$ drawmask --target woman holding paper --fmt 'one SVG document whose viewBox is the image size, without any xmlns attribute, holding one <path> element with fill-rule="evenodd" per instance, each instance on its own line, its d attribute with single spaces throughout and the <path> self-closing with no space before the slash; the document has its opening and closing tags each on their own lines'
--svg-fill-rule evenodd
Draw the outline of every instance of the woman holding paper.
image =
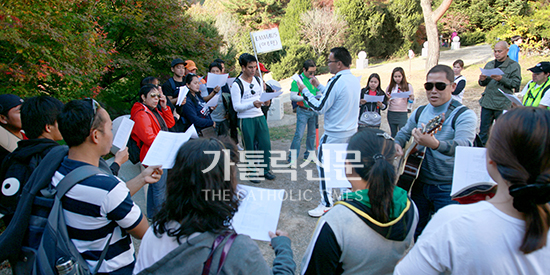
<svg viewBox="0 0 550 275">
<path fill-rule="evenodd" d="M 131 133 L 131 137 L 137 144 L 140 149 L 140 161 L 144 161 L 143 160 L 159 131 L 166 131 L 175 125 L 175 121 L 170 109 L 167 105 L 166 97 L 161 92 L 157 86 L 150 84 L 145 84 L 139 91 L 139 101 L 134 104 L 131 110 L 131 118 L 135 123 Z M 161 178 L 157 183 L 149 185 L 147 197 L 147 215 L 150 219 L 155 215 L 164 200 L 164 194 L 167 171 L 165 170 Z M 160 112 L 156 105 L 160 104 L 161 108 Z"/>
<path fill-rule="evenodd" d="M 369 76 L 367 83 L 369 84 L 361 90 L 360 110 L 358 124 L 359 124 L 358 131 L 366 129 L 366 127 L 375 128 L 379 128 L 381 123 L 381 116 L 380 111 L 387 109 L 387 98 L 385 92 L 381 89 L 381 85 L 380 76 L 376 73 L 374 73 Z M 383 96 L 383 100 L 375 102 L 367 102 L 364 96 Z"/>
<path fill-rule="evenodd" d="M 389 106 L 387 115 L 387 119 L 390 127 L 392 137 L 395 137 L 400 129 L 407 123 L 407 113 L 412 111 L 412 105 L 414 101 L 414 91 L 412 85 L 408 83 L 403 68 L 397 66 L 392 72 L 390 83 L 386 90 L 387 95 L 389 99 Z M 409 95 L 405 97 L 395 95 L 401 93 L 408 93 Z"/>
<path fill-rule="evenodd" d="M 187 95 L 187 100 L 186 104 L 182 106 L 182 112 L 186 120 L 190 124 L 194 124 L 196 129 L 200 135 L 214 136 L 214 132 L 213 128 L 206 130 L 209 127 L 215 127 L 216 123 L 212 119 L 210 115 L 211 111 L 215 109 L 217 104 L 212 105 L 214 107 L 208 107 L 207 104 L 202 97 L 199 90 L 200 82 L 198 76 L 190 72 L 185 78 L 185 83 L 189 91 Z M 215 97 L 210 100 L 217 100 L 219 98 Z"/>
<path fill-rule="evenodd" d="M 489 200 L 467 205 L 449 205 L 436 213 L 426 227 L 413 248 L 397 266 L 394 274 L 548 274 L 550 267 L 550 247 L 549 243 L 550 209 L 548 203 L 550 199 L 550 112 L 539 108 L 514 108 L 499 117 L 493 126 L 487 145 L 486 170 L 497 184 L 498 188 L 495 196 Z"/>
<path fill-rule="evenodd" d="M 143 237 L 133 274 L 294 274 L 296 266 L 293 259 L 290 240 L 287 233 L 282 231 L 270 232 L 271 245 L 276 253 L 272 268 L 267 264 L 257 244 L 249 236 L 236 234 L 231 228 L 231 221 L 239 206 L 240 194 L 237 190 L 237 166 L 228 164 L 232 162 L 237 163 L 239 159 L 236 146 L 229 138 L 192 139 L 179 148 L 174 166 L 168 178 L 166 202 Z"/>
<path fill-rule="evenodd" d="M 382 130 L 367 128 L 351 137 L 347 148 L 348 152 L 346 164 L 353 167 L 351 173 L 346 175 L 352 186 L 351 192 L 342 195 L 342 200 L 336 203 L 334 207 L 323 215 L 318 222 L 312 238 L 302 261 L 302 274 L 391 274 L 396 264 L 413 244 L 414 234 L 418 220 L 418 211 L 408 196 L 406 191 L 395 185 L 397 175 L 393 163 L 395 156 L 395 148 L 393 139 Z"/>
</svg>

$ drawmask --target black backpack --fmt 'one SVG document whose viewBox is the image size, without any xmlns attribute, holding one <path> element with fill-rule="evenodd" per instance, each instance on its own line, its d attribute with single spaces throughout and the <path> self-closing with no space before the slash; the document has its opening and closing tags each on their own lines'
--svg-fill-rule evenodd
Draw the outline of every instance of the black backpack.
<svg viewBox="0 0 550 275">
<path fill-rule="evenodd" d="M 78 252 L 69 238 L 64 220 L 59 198 L 77 182 L 97 173 L 110 174 L 110 170 L 104 161 L 100 161 L 100 169 L 90 165 L 75 170 L 67 175 L 59 184 L 57 190 L 50 187 L 51 179 L 68 152 L 68 146 L 56 146 L 46 155 L 32 174 L 24 188 L 13 218 L 6 230 L 0 236 L 0 262 L 9 259 L 12 265 L 13 274 L 57 274 L 55 266 L 57 260 L 63 257 L 72 261 L 81 274 L 90 274 L 87 264 Z M 106 254 L 106 248 L 101 255 Z M 61 189 L 64 184 L 65 188 Z"/>
</svg>

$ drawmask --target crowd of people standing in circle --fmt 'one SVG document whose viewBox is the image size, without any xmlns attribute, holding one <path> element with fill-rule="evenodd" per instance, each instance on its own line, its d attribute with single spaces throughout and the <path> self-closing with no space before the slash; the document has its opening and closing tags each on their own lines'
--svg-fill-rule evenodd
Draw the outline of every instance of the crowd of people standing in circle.
<svg viewBox="0 0 550 275">
<path fill-rule="evenodd" d="M 526 90 L 524 104 L 513 108 L 496 96 L 495 88 L 511 93 L 519 88 L 518 64 L 506 56 L 507 44 L 499 42 L 495 47 L 495 59 L 486 64 L 486 69 L 501 68 L 503 75 L 479 76 L 478 84 L 486 88 L 480 102 L 482 109 L 481 145 L 485 146 L 487 172 L 497 184 L 494 194 L 476 203 L 460 205 L 449 196 L 457 146 L 475 146 L 477 115 L 461 103 L 466 85 L 463 60 L 456 60 L 451 67 L 437 64 L 427 72 L 424 87 L 428 103 L 413 110 L 415 93 L 402 68 L 395 67 L 384 91 L 380 74 L 371 73 L 364 88 L 350 71 L 351 55 L 344 47 L 332 48 L 327 58 L 327 65 L 333 77 L 323 86 L 315 76 L 316 65 L 313 60 L 304 61 L 301 74 L 291 85 L 291 100 L 298 102 L 296 133 L 290 149 L 299 151 L 304 131 L 308 126 L 305 159 L 312 153 L 322 157 L 322 148 L 328 144 L 347 143 L 348 154 L 344 157 L 348 165 L 360 152 L 359 165 L 352 167 L 346 176 L 351 185 L 335 202 L 323 177 L 326 168 L 319 164 L 320 205 L 307 214 L 319 218 L 301 263 L 301 274 L 541 274 L 549 270 L 550 186 L 550 111 L 533 103 L 545 102 L 541 92 L 549 87 L 550 63 L 542 62 L 530 69 L 534 78 Z M 117 158 L 123 164 L 133 153 L 142 162 L 160 131 L 184 132 L 193 124 L 200 138 L 189 140 L 177 150 L 173 169 L 144 165 L 139 176 L 126 182 L 115 176 L 121 164 L 77 183 L 73 192 L 67 192 L 63 207 L 70 237 L 91 270 L 112 274 L 294 274 L 296 267 L 289 234 L 281 229 L 269 233 L 275 256 L 271 265 L 266 262 L 258 246 L 249 236 L 237 234 L 230 223 L 240 206 L 237 167 L 227 162 L 240 163 L 239 150 L 255 151 L 267 166 L 249 181 L 255 183 L 276 178 L 271 169 L 271 141 L 264 110 L 271 102 L 261 100 L 262 94 L 281 87 L 264 82 L 257 71 L 266 69 L 254 56 L 244 53 L 238 58 L 242 73 L 232 83 L 208 89 L 193 60 L 174 59 L 171 63 L 172 76 L 161 86 L 156 76 L 143 79 L 130 115 L 135 124 L 130 137 L 137 150 L 128 150 Z M 0 120 L 7 130 L 29 140 L 20 141 L 20 147 L 6 158 L 20 162 L 21 151 L 33 148 L 40 161 L 50 149 L 56 152 L 54 141 L 65 137 L 69 150 L 60 160 L 60 165 L 46 180 L 55 188 L 72 170 L 88 165 L 103 168 L 101 156 L 109 152 L 113 142 L 112 123 L 106 110 L 93 99 L 75 100 L 65 104 L 48 97 L 31 98 L 23 102 L 19 97 L 0 95 Z M 426 151 L 417 181 L 408 189 L 395 184 L 399 177 L 394 159 L 402 156 L 405 143 L 412 138 Z M 10 233 L 20 220 L 16 194 L 3 181 L 0 211 L 16 221 L 5 220 Z M 319 115 L 325 115 L 324 132 L 316 152 L 310 139 Z M 130 196 L 146 185 L 148 189 L 146 218 Z M 440 113 L 447 117 L 436 134 L 424 132 L 420 129 Z M 224 74 L 224 60 L 213 60 L 208 69 L 209 73 Z M 21 175 L 21 190 L 33 169 L 39 170 L 49 164 L 43 162 Z M 384 109 L 391 134 L 380 130 Z M 129 234 L 142 241 L 137 257 Z M 0 176 L 12 173 L 11 162 L 4 162 Z M 7 251 L 6 236 L 0 235 L 0 251 Z M 206 196 L 204 190 L 211 190 L 210 194 L 228 192 L 228 196 Z M 20 258 L 18 254 L 9 257 L 15 264 Z M 217 96 L 217 102 L 211 106 L 206 103 Z M 108 248 L 106 255 L 99 249 Z"/>
</svg>

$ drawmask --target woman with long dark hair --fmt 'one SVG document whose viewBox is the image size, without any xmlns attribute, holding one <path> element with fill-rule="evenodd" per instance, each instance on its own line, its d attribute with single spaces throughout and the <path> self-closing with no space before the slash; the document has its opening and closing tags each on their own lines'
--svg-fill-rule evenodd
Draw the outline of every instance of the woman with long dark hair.
<svg viewBox="0 0 550 275">
<path fill-rule="evenodd" d="M 486 169 L 497 184 L 497 193 L 492 199 L 468 205 L 450 205 L 438 211 L 427 225 L 414 247 L 397 267 L 394 274 L 547 274 L 550 270 L 550 248 L 548 244 L 550 220 L 550 209 L 548 203 L 550 199 L 550 112 L 540 108 L 523 107 L 515 108 L 499 117 L 493 126 L 487 145 Z"/>
<path fill-rule="evenodd" d="M 358 130 L 362 130 L 366 127 L 375 128 L 379 128 L 381 123 L 381 110 L 385 110 L 387 107 L 387 97 L 385 93 L 381 88 L 381 83 L 380 76 L 376 73 L 374 73 L 369 76 L 367 83 L 367 86 L 361 90 L 360 109 L 358 124 Z M 384 96 L 383 101 L 373 102 L 368 102 L 364 99 L 365 95 L 372 96 Z"/>
<path fill-rule="evenodd" d="M 187 97 L 187 102 L 183 105 L 182 110 L 184 116 L 186 120 L 190 125 L 194 123 L 196 130 L 200 133 L 204 129 L 211 127 L 215 127 L 216 123 L 212 119 L 210 114 L 212 109 L 215 109 L 215 105 L 213 108 L 209 108 L 205 107 L 206 103 L 202 97 L 200 92 L 199 87 L 201 83 L 197 75 L 192 73 L 188 73 L 184 80 L 186 85 L 189 90 Z M 212 133 L 214 133 L 213 128 L 210 128 Z"/>
<path fill-rule="evenodd" d="M 249 236 L 236 234 L 231 228 L 231 221 L 239 206 L 239 195 L 237 191 L 237 173 L 235 165 L 231 165 L 229 161 L 237 163 L 239 159 L 235 143 L 226 137 L 190 140 L 179 149 L 176 157 L 175 164 L 168 177 L 166 203 L 154 218 L 153 223 L 142 239 L 134 273 L 147 274 L 203 274 L 208 262 L 212 272 L 207 274 L 276 274 L 294 274 L 295 266 L 289 239 L 286 233 L 278 230 L 276 233 L 268 232 L 272 238 L 271 242 L 276 254 L 272 269 L 268 266 L 258 246 Z"/>
<path fill-rule="evenodd" d="M 335 206 L 319 219 L 311 241 L 302 261 L 302 274 L 391 274 L 396 264 L 413 244 L 413 239 L 418 217 L 417 210 L 405 191 L 399 187 L 395 186 L 396 174 L 393 162 L 395 155 L 395 147 L 393 139 L 383 130 L 368 128 L 351 137 L 347 149 L 347 164 L 353 165 L 352 173 L 346 175 L 352 186 L 352 192 L 342 194 L 342 201 L 335 203 Z"/>
<path fill-rule="evenodd" d="M 161 131 L 167 131 L 176 124 L 171 111 L 167 104 L 166 98 L 162 93 L 159 87 L 151 84 L 145 84 L 138 92 L 139 101 L 134 104 L 131 110 L 131 118 L 135 123 L 131 133 L 131 137 L 137 144 L 140 149 L 140 161 L 143 161 L 149 149 L 157 135 Z M 147 197 L 147 215 L 150 219 L 155 215 L 164 200 L 166 177 L 167 171 L 165 170 L 161 178 L 157 183 L 149 185 Z M 160 110 L 156 107 L 159 105 L 162 106 Z"/>
<path fill-rule="evenodd" d="M 390 128 L 392 137 L 396 136 L 398 132 L 407 122 L 408 104 L 414 102 L 414 91 L 412 86 L 407 80 L 404 70 L 400 66 L 393 69 L 389 85 L 386 90 L 386 93 L 389 99 L 389 105 L 388 109 L 387 118 Z M 392 98 L 392 94 L 401 93 L 404 92 L 410 92 L 409 98 Z"/>
</svg>

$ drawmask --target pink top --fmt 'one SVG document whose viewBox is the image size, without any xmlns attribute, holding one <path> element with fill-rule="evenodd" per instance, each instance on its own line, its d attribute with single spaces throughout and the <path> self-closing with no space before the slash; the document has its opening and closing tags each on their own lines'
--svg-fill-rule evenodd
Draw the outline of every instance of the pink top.
<svg viewBox="0 0 550 275">
<path fill-rule="evenodd" d="M 389 104 L 388 111 L 397 112 L 407 112 L 407 108 L 408 98 L 394 98 L 392 99 L 390 94 L 388 93 L 389 100 Z M 398 85 L 397 84 L 391 92 L 392 94 L 395 93 L 399 93 L 404 92 L 400 90 Z M 411 93 L 411 96 L 414 97 L 414 93 L 412 85 L 409 82 L 408 86 Z M 389 85 L 386 89 L 386 91 L 389 91 Z"/>
</svg>

